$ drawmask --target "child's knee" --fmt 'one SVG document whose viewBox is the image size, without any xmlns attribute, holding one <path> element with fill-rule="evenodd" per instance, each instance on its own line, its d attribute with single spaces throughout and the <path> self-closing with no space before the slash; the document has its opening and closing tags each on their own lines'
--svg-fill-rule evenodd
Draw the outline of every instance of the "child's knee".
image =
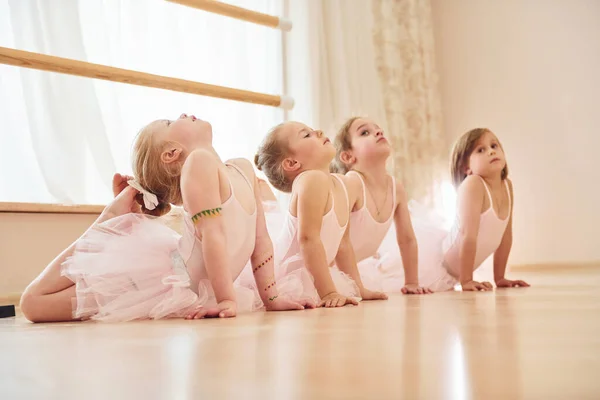
<svg viewBox="0 0 600 400">
<path fill-rule="evenodd" d="M 40 296 L 35 295 L 26 290 L 21 297 L 20 302 L 20 310 L 25 318 L 32 322 L 41 322 L 40 307 Z"/>
</svg>

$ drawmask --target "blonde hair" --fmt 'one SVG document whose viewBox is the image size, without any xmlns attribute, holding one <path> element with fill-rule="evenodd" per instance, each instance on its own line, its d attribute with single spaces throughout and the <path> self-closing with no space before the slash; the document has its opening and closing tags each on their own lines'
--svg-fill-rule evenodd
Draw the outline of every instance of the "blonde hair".
<svg viewBox="0 0 600 400">
<path fill-rule="evenodd" d="M 150 124 L 141 130 L 136 139 L 134 144 L 132 157 L 133 163 L 133 171 L 135 178 L 143 188 L 156 195 L 159 201 L 158 206 L 153 210 L 146 209 L 141 194 L 136 195 L 136 200 L 141 206 L 143 212 L 150 215 L 159 216 L 166 214 L 171 210 L 171 204 L 179 205 L 182 204 L 182 197 L 180 183 L 181 169 L 184 161 L 178 161 L 168 164 L 163 162 L 161 158 L 162 153 L 168 146 L 174 144 L 166 141 L 158 143 L 155 138 L 154 131 Z"/>
<path fill-rule="evenodd" d="M 452 180 L 455 187 L 458 188 L 467 176 L 465 170 L 468 165 L 469 158 L 473 151 L 476 143 L 484 134 L 488 132 L 492 133 L 488 128 L 476 128 L 464 133 L 455 143 L 452 152 L 450 170 Z M 503 180 L 507 178 L 508 174 L 508 167 L 506 164 L 501 173 L 501 179 Z M 502 148 L 501 143 L 500 146 Z"/>
<path fill-rule="evenodd" d="M 346 121 L 338 131 L 335 137 L 334 141 L 334 145 L 336 149 L 336 155 L 330 166 L 330 172 L 335 173 L 345 174 L 352 169 L 341 160 L 341 153 L 352 149 L 352 142 L 350 132 L 350 128 L 355 121 L 361 117 L 356 116 L 351 118 Z"/>
<path fill-rule="evenodd" d="M 264 173 L 271 184 L 279 190 L 287 193 L 291 192 L 293 181 L 286 177 L 283 169 L 282 162 L 287 154 L 287 149 L 278 136 L 279 131 L 284 127 L 286 123 L 281 123 L 271 129 L 259 147 L 257 152 L 254 158 L 254 162 L 257 168 Z"/>
</svg>

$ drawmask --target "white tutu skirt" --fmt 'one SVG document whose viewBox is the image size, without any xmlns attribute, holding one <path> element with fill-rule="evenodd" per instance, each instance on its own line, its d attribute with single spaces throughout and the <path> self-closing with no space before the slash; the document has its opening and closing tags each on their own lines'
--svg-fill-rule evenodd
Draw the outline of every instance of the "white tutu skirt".
<svg viewBox="0 0 600 400">
<path fill-rule="evenodd" d="M 305 266 L 303 258 L 299 255 L 291 257 L 279 265 L 276 269 L 277 284 L 279 292 L 294 300 L 309 299 L 316 303 L 320 302 L 320 298 L 314 284 L 314 279 Z M 354 280 L 347 274 L 339 270 L 336 266 L 331 266 L 329 271 L 337 292 L 344 296 L 361 300 L 360 291 Z"/>
<path fill-rule="evenodd" d="M 314 280 L 312 276 L 304 266 L 301 256 L 294 256 L 287 260 L 286 262 L 275 267 L 275 275 L 277 291 L 278 295 L 285 297 L 295 301 L 310 300 L 318 305 L 320 298 L 314 284 Z M 244 269 L 236 281 L 234 285 L 238 291 L 245 290 L 253 293 L 252 300 L 252 310 L 261 309 L 264 305 L 260 297 L 252 271 L 252 267 L 249 263 Z M 352 278 L 335 267 L 330 267 L 330 271 L 332 279 L 336 288 L 337 292 L 347 297 L 351 297 L 360 301 L 361 299 L 358 287 Z"/>
<path fill-rule="evenodd" d="M 89 319 L 108 322 L 117 322 L 146 319 L 181 318 L 201 306 L 208 307 L 216 305 L 214 293 L 208 280 L 200 281 L 197 295 L 190 287 L 190 280 L 183 261 L 177 250 L 180 235 L 168 227 L 159 219 L 136 214 L 127 214 L 92 227 L 78 242 L 73 255 L 62 264 L 62 274 L 76 284 L 76 295 L 73 306 L 73 318 L 78 319 Z M 237 312 L 253 310 L 255 302 L 254 294 L 246 289 L 238 287 L 236 291 L 238 297 Z"/>
<path fill-rule="evenodd" d="M 443 291 L 452 290 L 458 281 L 455 277 L 451 276 L 443 265 L 443 241 L 450 232 L 445 227 L 442 219 L 415 201 L 410 201 L 409 208 L 413 227 L 418 245 L 418 256 L 419 264 L 418 268 L 419 284 L 434 291 Z M 365 287 L 374 290 L 378 290 L 390 293 L 399 293 L 405 283 L 405 275 L 401 255 L 397 243 L 395 227 L 392 226 L 380 246 L 377 254 L 358 263 L 359 271 Z"/>
</svg>

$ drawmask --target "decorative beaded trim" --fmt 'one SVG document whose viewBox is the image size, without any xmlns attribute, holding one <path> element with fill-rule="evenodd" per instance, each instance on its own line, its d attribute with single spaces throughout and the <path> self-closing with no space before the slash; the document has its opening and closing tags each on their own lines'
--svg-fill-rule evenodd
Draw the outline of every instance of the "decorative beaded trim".
<svg viewBox="0 0 600 400">
<path fill-rule="evenodd" d="M 265 265 L 273 259 L 273 255 L 270 255 L 268 258 L 253 269 L 253 273 L 256 273 L 261 267 Z"/>
<path fill-rule="evenodd" d="M 197 223 L 200 218 L 207 217 L 214 217 L 222 215 L 220 214 L 222 209 L 223 208 L 219 207 L 218 208 L 201 211 L 191 217 L 193 223 Z"/>
<path fill-rule="evenodd" d="M 272 283 L 267 286 L 264 290 L 266 291 L 275 286 L 276 282 L 274 280 Z"/>
</svg>

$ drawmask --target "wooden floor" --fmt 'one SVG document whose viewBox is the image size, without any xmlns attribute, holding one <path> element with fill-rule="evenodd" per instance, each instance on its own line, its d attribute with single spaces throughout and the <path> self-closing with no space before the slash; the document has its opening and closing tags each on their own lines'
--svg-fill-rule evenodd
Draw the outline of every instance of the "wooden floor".
<svg viewBox="0 0 600 400">
<path fill-rule="evenodd" d="M 358 307 L 283 313 L 255 313 L 228 320 L 138 322 L 121 324 L 76 323 L 32 325 L 20 317 L 0 320 L 0 399 L 343 399 L 600 399 L 600 267 L 510 275 L 530 280 L 534 287 L 527 289 L 500 290 L 490 293 L 447 293 L 421 297 L 393 296 L 388 302 L 364 303 Z"/>
</svg>

